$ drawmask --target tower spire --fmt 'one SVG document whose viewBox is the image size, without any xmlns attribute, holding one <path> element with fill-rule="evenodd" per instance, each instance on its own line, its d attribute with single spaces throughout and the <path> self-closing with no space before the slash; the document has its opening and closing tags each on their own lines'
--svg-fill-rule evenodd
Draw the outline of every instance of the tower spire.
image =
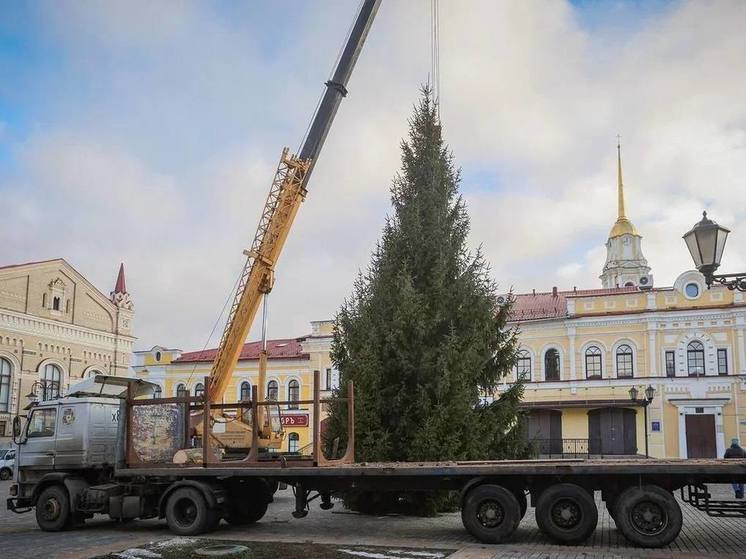
<svg viewBox="0 0 746 559">
<path fill-rule="evenodd" d="M 622 175 L 621 154 L 620 135 L 617 135 L 618 143 L 617 142 L 618 160 L 618 218 L 622 219 L 626 218 L 625 211 L 624 199 L 623 182 Z"/>
</svg>

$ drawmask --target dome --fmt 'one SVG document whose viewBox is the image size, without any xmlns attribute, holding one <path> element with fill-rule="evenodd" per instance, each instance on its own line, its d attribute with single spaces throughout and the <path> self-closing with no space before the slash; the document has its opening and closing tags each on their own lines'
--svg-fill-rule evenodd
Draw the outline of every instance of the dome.
<svg viewBox="0 0 746 559">
<path fill-rule="evenodd" d="M 638 236 L 640 236 L 635 227 L 630 220 L 625 217 L 620 216 L 615 223 L 610 232 L 609 238 L 613 238 L 621 236 L 627 234 Z"/>
</svg>

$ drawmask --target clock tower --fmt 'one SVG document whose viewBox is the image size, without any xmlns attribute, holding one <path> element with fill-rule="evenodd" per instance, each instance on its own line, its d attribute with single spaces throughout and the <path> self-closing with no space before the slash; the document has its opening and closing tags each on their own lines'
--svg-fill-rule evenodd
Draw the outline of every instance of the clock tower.
<svg viewBox="0 0 746 559">
<path fill-rule="evenodd" d="M 624 193 L 622 176 L 621 153 L 620 142 L 617 146 L 618 158 L 618 217 L 612 228 L 606 243 L 607 251 L 607 258 L 600 278 L 604 288 L 611 288 L 628 286 L 647 287 L 652 287 L 652 279 L 647 261 L 643 255 L 641 247 L 642 236 L 638 233 L 635 227 L 625 214 Z"/>
</svg>

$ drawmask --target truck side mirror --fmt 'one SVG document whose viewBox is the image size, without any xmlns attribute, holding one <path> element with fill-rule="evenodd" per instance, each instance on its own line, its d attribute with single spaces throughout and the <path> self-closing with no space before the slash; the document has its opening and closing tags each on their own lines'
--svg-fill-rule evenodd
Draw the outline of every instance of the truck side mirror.
<svg viewBox="0 0 746 559">
<path fill-rule="evenodd" d="M 21 433 L 21 420 L 19 416 L 14 416 L 12 424 L 12 431 L 14 443 L 19 444 L 19 440 Z"/>
</svg>

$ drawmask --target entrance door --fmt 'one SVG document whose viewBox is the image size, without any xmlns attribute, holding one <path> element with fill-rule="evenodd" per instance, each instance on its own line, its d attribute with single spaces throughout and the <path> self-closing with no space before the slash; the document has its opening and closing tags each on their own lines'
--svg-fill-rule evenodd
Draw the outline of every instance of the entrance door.
<svg viewBox="0 0 746 559">
<path fill-rule="evenodd" d="M 599 455 L 632 455 L 637 453 L 636 440 L 636 413 L 633 409 L 619 408 L 601 408 L 589 411 L 589 453 Z"/>
<path fill-rule="evenodd" d="M 687 414 L 685 417 L 686 439 L 687 445 L 687 456 L 690 458 L 717 458 L 716 442 L 715 417 L 713 414 Z"/>
<path fill-rule="evenodd" d="M 561 455 L 563 452 L 562 429 L 562 413 L 558 410 L 533 410 L 527 416 L 527 433 L 529 442 L 533 442 L 537 449 L 539 455 Z"/>
</svg>

